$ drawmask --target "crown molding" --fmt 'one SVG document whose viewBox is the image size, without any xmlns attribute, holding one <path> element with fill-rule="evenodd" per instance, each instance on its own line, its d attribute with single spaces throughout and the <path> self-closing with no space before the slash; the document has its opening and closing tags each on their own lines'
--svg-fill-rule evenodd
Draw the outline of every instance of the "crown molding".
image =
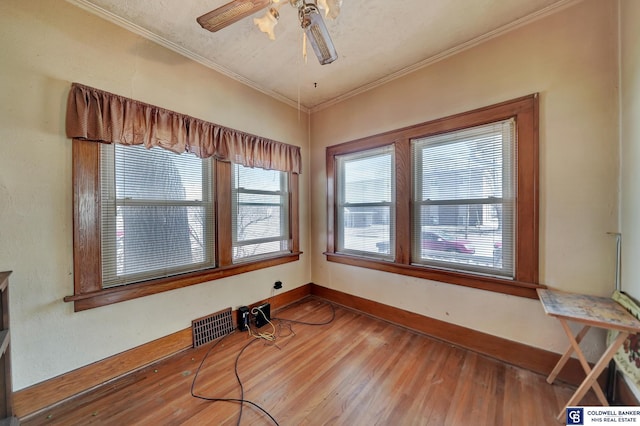
<svg viewBox="0 0 640 426">
<path fill-rule="evenodd" d="M 256 83 L 214 62 L 152 32 L 144 28 L 126 20 L 92 3 L 88 0 L 65 0 L 70 3 L 136 34 L 152 41 L 249 87 L 307 114 L 314 113 L 400 78 L 469 49 L 528 24 L 558 12 L 583 1 L 584 0 L 562 0 L 549 6 L 466 42 L 453 47 L 379 79 L 312 107 L 306 107 L 298 102 L 273 91 L 265 89 Z"/>
</svg>

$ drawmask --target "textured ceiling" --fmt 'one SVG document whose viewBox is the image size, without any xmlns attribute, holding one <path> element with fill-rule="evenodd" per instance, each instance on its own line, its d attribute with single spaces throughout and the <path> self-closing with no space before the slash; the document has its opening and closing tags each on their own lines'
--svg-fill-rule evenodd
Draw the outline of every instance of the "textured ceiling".
<svg viewBox="0 0 640 426">
<path fill-rule="evenodd" d="M 334 21 L 327 19 L 326 23 L 339 56 L 335 62 L 322 67 L 309 47 L 307 63 L 302 58 L 302 34 L 295 9 L 288 4 L 281 6 L 279 22 L 275 29 L 276 40 L 272 41 L 253 24 L 252 18 L 264 16 L 265 10 L 214 33 L 204 30 L 196 21 L 197 17 L 224 4 L 226 0 L 69 0 L 69 2 L 155 41 L 278 99 L 307 110 L 317 110 L 338 100 L 348 97 L 534 19 L 554 12 L 577 0 L 344 0 L 340 16 Z"/>
</svg>

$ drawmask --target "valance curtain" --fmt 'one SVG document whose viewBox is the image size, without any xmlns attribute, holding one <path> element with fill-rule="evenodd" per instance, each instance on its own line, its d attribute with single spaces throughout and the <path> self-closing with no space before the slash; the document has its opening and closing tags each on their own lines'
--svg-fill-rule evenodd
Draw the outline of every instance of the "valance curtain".
<svg viewBox="0 0 640 426">
<path fill-rule="evenodd" d="M 301 156 L 299 147 L 282 143 L 228 128 L 158 107 L 147 104 L 76 83 L 72 83 L 67 105 L 66 128 L 67 136 L 71 138 L 106 143 L 117 143 L 127 145 L 143 145 L 148 148 L 157 146 L 178 153 L 190 152 L 201 158 L 213 157 L 248 167 L 255 167 L 297 173 L 301 173 Z"/>
</svg>

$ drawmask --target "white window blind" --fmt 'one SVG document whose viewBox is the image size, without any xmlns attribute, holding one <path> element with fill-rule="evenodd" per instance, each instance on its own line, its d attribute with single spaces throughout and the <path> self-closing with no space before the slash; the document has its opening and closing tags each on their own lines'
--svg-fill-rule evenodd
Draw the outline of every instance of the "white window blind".
<svg viewBox="0 0 640 426">
<path fill-rule="evenodd" d="M 516 175 L 515 152 L 516 148 L 515 131 L 515 121 L 512 119 L 419 139 L 412 140 L 413 184 L 412 263 L 443 269 L 466 271 L 508 278 L 514 278 L 514 220 Z"/>
<path fill-rule="evenodd" d="M 395 253 L 395 165 L 393 145 L 351 154 L 336 156 L 337 186 L 336 202 L 337 214 L 337 251 L 378 257 L 393 260 Z"/>
<path fill-rule="evenodd" d="M 192 271 L 215 267 L 214 242 L 214 217 L 212 189 L 212 161 L 200 159 L 191 154 L 178 154 L 159 148 L 146 149 L 141 146 L 107 145 L 101 147 L 101 178 L 102 257 L 103 287 L 110 287 Z"/>
<path fill-rule="evenodd" d="M 250 168 L 235 163 L 232 175 L 233 185 L 232 208 L 233 236 L 233 262 L 239 262 L 280 252 L 290 252 L 291 246 L 289 227 L 289 203 L 288 174 L 281 171 Z"/>
</svg>

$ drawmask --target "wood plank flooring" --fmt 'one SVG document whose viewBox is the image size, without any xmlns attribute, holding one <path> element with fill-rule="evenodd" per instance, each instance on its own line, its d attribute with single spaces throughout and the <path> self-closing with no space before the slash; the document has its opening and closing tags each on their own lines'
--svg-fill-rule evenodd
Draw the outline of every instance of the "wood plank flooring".
<svg viewBox="0 0 640 426">
<path fill-rule="evenodd" d="M 311 325 L 275 320 L 277 339 L 273 342 L 248 337 L 247 333 L 234 333 L 213 344 L 185 351 L 24 420 L 22 425 L 237 425 L 241 407 L 238 402 L 211 401 L 193 397 L 190 390 L 200 363 L 193 393 L 204 397 L 242 399 L 242 393 L 233 369 L 236 362 L 244 390 L 244 398 L 262 407 L 281 425 L 490 425 L 558 425 L 555 416 L 574 391 L 573 387 L 560 384 L 548 385 L 543 376 L 490 359 L 339 306 L 334 307 L 321 299 L 309 297 L 274 314 L 275 317 L 312 323 L 332 322 L 325 325 Z M 275 425 L 269 416 L 246 402 L 242 407 L 241 425 Z M 581 405 L 598 405 L 595 396 L 591 391 Z M 270 331 L 268 324 L 259 331 Z"/>
</svg>

